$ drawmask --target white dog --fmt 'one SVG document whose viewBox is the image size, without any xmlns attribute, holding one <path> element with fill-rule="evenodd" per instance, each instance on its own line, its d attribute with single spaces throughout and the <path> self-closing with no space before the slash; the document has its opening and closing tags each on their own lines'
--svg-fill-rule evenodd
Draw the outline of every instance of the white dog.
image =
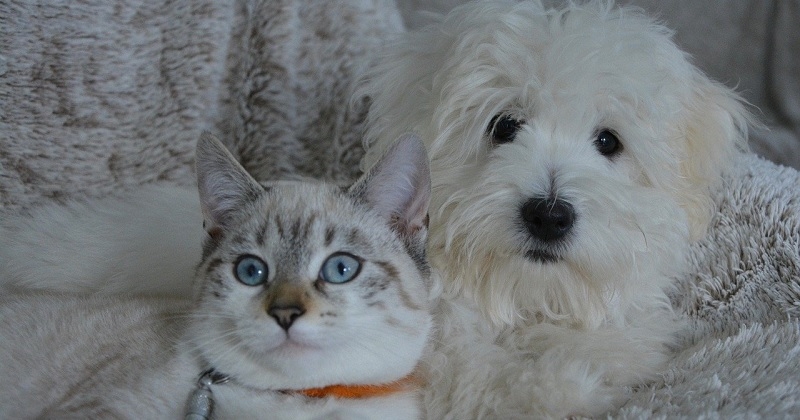
<svg viewBox="0 0 800 420">
<path fill-rule="evenodd" d="M 430 418 L 451 418 L 598 415 L 623 400 L 626 388 L 654 377 L 664 361 L 679 325 L 667 297 L 674 279 L 684 273 L 684 258 L 691 240 L 702 237 L 714 209 L 709 194 L 738 149 L 743 149 L 750 116 L 735 93 L 703 75 L 672 42 L 670 31 L 632 8 L 617 8 L 609 2 L 574 4 L 550 11 L 537 2 L 480 1 L 456 8 L 438 24 L 402 36 L 386 53 L 359 93 L 371 97 L 365 166 L 370 166 L 394 138 L 411 128 L 427 140 L 434 189 L 430 217 L 430 257 L 443 278 L 444 292 L 435 357 L 430 361 L 432 387 L 427 400 Z"/>
<path fill-rule="evenodd" d="M 365 167 L 371 166 L 394 139 L 409 129 L 427 140 L 433 180 L 429 255 L 444 285 L 437 312 L 438 332 L 429 358 L 428 416 L 433 419 L 561 417 L 571 415 L 597 415 L 622 403 L 630 387 L 651 379 L 660 371 L 680 325 L 667 297 L 674 279 L 683 274 L 685 254 L 692 239 L 702 237 L 713 210 L 709 195 L 738 149 L 744 148 L 749 115 L 734 92 L 706 78 L 671 41 L 669 31 L 631 8 L 618 8 L 609 3 L 568 4 L 564 9 L 546 10 L 540 3 L 483 1 L 460 6 L 435 26 L 405 34 L 391 46 L 357 95 L 371 97 Z M 151 189 L 128 201 L 74 207 L 71 214 L 45 209 L 29 223 L 5 228 L 6 246 L 0 250 L 0 276 L 17 286 L 69 290 L 150 291 L 157 285 L 133 281 L 172 272 L 177 282 L 190 275 L 199 249 L 187 249 L 186 231 L 202 236 L 194 193 Z M 85 262 L 71 252 L 56 254 L 40 249 L 65 236 L 64 223 L 80 234 L 68 250 L 81 249 L 93 259 Z M 118 227 L 108 237 L 93 234 L 103 224 Z M 164 251 L 145 252 L 142 243 L 159 244 Z M 167 268 L 162 260 L 167 248 L 174 257 Z M 66 284 L 64 278 L 85 279 L 82 284 Z"/>
</svg>

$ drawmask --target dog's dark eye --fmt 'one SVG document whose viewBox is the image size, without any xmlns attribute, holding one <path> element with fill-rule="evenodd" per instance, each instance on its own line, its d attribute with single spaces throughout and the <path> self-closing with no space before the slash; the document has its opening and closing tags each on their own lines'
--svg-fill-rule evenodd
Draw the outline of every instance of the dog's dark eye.
<svg viewBox="0 0 800 420">
<path fill-rule="evenodd" d="M 497 145 L 512 142 L 514 139 L 523 121 L 517 120 L 507 115 L 499 114 L 492 118 L 487 128 L 487 132 L 491 139 L 493 144 Z"/>
<path fill-rule="evenodd" d="M 612 131 L 605 129 L 599 132 L 594 140 L 594 144 L 598 151 L 603 155 L 609 157 L 616 155 L 622 150 L 622 145 L 617 136 Z"/>
</svg>

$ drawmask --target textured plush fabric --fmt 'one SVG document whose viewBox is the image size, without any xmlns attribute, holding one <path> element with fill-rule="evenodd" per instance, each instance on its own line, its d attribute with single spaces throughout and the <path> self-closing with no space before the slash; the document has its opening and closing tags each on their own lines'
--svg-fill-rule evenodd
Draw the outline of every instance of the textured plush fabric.
<svg viewBox="0 0 800 420">
<path fill-rule="evenodd" d="M 780 166 L 753 155 L 746 155 L 741 158 L 727 180 L 727 185 L 715 194 L 719 209 L 708 236 L 693 247 L 692 258 L 693 273 L 681 283 L 672 300 L 691 321 L 684 342 L 661 381 L 634 392 L 630 402 L 616 414 L 621 418 L 651 417 L 720 418 L 746 417 L 791 418 L 800 412 L 800 171 Z"/>
<path fill-rule="evenodd" d="M 358 171 L 361 125 L 366 104 L 347 105 L 355 74 L 390 33 L 401 29 L 400 14 L 392 3 L 379 1 L 261 1 L 183 0 L 167 2 L 65 2 L 53 0 L 47 3 L 0 1 L 0 211 L 15 213 L 47 201 L 82 195 L 100 196 L 121 192 L 146 183 L 191 184 L 194 144 L 201 131 L 208 128 L 221 136 L 250 171 L 261 179 L 293 174 L 349 179 Z M 800 412 L 800 189 L 800 172 L 748 155 L 742 158 L 717 196 L 719 211 L 708 237 L 694 246 L 692 274 L 684 279 L 674 297 L 675 305 L 693 321 L 662 380 L 631 392 L 631 400 L 613 416 L 625 419 L 642 416 L 727 418 L 745 414 L 786 417 Z M 777 7 L 792 9 L 794 2 L 776 2 Z"/>
<path fill-rule="evenodd" d="M 190 183 L 195 139 L 207 128 L 217 133 L 253 174 L 262 179 L 290 173 L 348 179 L 356 174 L 360 157 L 360 135 L 365 103 L 348 108 L 349 92 L 363 58 L 391 33 L 403 27 L 396 7 L 384 1 L 227 1 L 217 0 L 51 2 L 6 1 L 0 3 L 0 207 L 20 209 L 40 201 L 76 195 L 104 195 L 144 183 L 157 182 Z"/>
</svg>

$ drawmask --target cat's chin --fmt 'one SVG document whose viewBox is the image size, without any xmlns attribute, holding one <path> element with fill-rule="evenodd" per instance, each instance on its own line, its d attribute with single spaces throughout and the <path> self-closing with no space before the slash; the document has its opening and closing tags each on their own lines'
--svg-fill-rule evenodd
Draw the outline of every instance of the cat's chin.
<svg viewBox="0 0 800 420">
<path fill-rule="evenodd" d="M 288 337 L 276 346 L 271 349 L 270 352 L 281 355 L 294 355 L 309 352 L 319 351 L 323 349 L 318 345 L 314 345 L 300 341 L 291 337 Z"/>
</svg>

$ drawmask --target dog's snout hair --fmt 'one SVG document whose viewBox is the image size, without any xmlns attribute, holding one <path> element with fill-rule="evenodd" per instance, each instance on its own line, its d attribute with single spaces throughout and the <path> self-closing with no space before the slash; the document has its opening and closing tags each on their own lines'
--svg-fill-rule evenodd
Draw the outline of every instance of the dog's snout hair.
<svg viewBox="0 0 800 420">
<path fill-rule="evenodd" d="M 523 203 L 520 209 L 521 217 L 526 228 L 532 236 L 544 242 L 550 242 L 562 239 L 571 231 L 576 219 L 576 213 L 574 207 L 568 202 L 564 200 L 544 197 L 534 197 Z"/>
</svg>

